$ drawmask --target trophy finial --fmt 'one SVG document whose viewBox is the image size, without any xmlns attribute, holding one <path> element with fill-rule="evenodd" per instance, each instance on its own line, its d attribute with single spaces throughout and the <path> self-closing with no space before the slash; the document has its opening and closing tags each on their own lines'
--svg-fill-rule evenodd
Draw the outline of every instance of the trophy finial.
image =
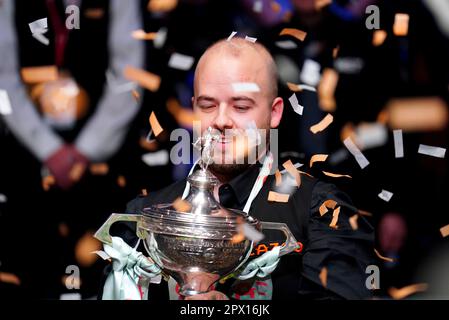
<svg viewBox="0 0 449 320">
<path fill-rule="evenodd" d="M 213 161 L 214 149 L 215 143 L 219 140 L 221 135 L 218 130 L 211 128 L 213 127 L 208 127 L 205 133 L 200 137 L 193 144 L 193 146 L 201 151 L 201 158 L 199 164 L 202 170 L 206 171 L 208 167 Z"/>
</svg>

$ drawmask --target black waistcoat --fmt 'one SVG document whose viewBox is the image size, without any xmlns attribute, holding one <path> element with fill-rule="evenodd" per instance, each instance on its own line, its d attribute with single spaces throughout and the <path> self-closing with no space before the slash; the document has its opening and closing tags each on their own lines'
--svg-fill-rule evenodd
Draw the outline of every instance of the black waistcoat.
<svg viewBox="0 0 449 320">
<path fill-rule="evenodd" d="M 89 107 L 87 115 L 78 121 L 72 130 L 59 132 L 67 141 L 71 141 L 75 138 L 85 122 L 94 111 L 103 90 L 105 82 L 105 74 L 109 61 L 108 50 L 109 0 L 89 0 L 81 2 L 80 11 L 80 29 L 70 29 L 64 56 L 64 61 L 60 69 L 68 71 L 81 87 L 85 89 L 89 97 Z M 26 67 L 55 65 L 55 32 L 45 0 L 16 0 L 15 18 L 18 41 L 19 57 L 19 67 Z M 48 31 L 43 35 L 51 41 L 48 46 L 41 43 L 32 37 L 28 24 L 34 21 L 46 17 L 48 21 Z M 70 15 L 65 13 L 64 0 L 55 0 L 61 22 L 65 26 L 66 19 Z"/>
</svg>

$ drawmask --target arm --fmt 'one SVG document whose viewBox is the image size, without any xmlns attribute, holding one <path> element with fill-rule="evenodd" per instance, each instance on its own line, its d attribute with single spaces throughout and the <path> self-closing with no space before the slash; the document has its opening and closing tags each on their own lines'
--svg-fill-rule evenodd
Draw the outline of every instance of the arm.
<svg viewBox="0 0 449 320">
<path fill-rule="evenodd" d="M 358 217 L 358 230 L 353 230 L 349 222 L 349 218 L 358 212 L 352 204 L 348 196 L 337 189 L 334 185 L 321 182 L 317 182 L 313 191 L 309 222 L 308 235 L 309 239 L 303 259 L 303 276 L 311 283 L 310 288 L 322 288 L 321 297 L 341 297 L 347 299 L 362 299 L 370 297 L 371 293 L 365 286 L 365 281 L 368 276 L 365 272 L 367 266 L 373 263 L 374 234 L 372 226 L 362 217 Z M 320 217 L 319 208 L 326 199 L 335 200 L 340 208 L 340 212 L 336 230 L 328 226 L 332 220 L 333 209 L 329 209 L 324 215 Z M 327 267 L 327 286 L 324 291 L 319 275 L 323 267 Z"/>
<path fill-rule="evenodd" d="M 29 98 L 18 72 L 19 67 L 18 58 L 17 38 L 15 30 L 14 19 L 14 4 L 12 0 L 6 0 L 0 7 L 0 48 L 1 55 L 0 64 L 0 89 L 6 90 L 11 101 L 12 113 L 7 115 L 0 115 L 8 127 L 21 143 L 25 145 L 27 149 L 41 161 L 45 160 L 63 145 L 62 139 L 44 122 Z"/>
<path fill-rule="evenodd" d="M 111 87 L 106 85 L 104 93 L 94 114 L 89 120 L 75 141 L 76 148 L 83 154 L 93 161 L 101 161 L 105 160 L 115 153 L 121 145 L 125 137 L 129 124 L 137 113 L 140 105 L 135 101 L 130 92 L 115 93 Z M 135 0 L 130 1 L 116 0 L 112 0 L 110 10 L 109 48 L 110 56 L 109 71 L 117 78 L 117 82 L 122 83 L 127 82 L 123 76 L 123 70 L 128 65 L 138 68 L 143 68 L 144 62 L 144 46 L 143 42 L 136 40 L 131 37 L 131 32 L 142 28 L 142 23 L 139 10 L 139 1 Z"/>
</svg>

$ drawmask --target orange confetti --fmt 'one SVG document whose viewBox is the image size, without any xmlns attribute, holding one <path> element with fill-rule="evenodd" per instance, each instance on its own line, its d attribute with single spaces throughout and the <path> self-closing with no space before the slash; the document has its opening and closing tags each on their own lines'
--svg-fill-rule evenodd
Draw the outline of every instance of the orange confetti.
<svg viewBox="0 0 449 320">
<path fill-rule="evenodd" d="M 375 30 L 373 34 L 373 37 L 372 42 L 373 46 L 379 46 L 383 44 L 387 36 L 387 32 L 384 30 Z"/>
<path fill-rule="evenodd" d="M 0 283 L 6 283 L 13 284 L 18 286 L 21 285 L 21 281 L 19 277 L 14 274 L 5 272 L 0 272 Z"/>
<path fill-rule="evenodd" d="M 275 1 L 271 1 L 270 5 L 272 10 L 277 13 L 279 13 L 281 10 L 282 9 L 280 4 Z"/>
<path fill-rule="evenodd" d="M 130 66 L 126 66 L 124 70 L 124 77 L 128 80 L 137 82 L 141 86 L 153 92 L 157 91 L 160 87 L 161 79 L 159 76 L 144 70 L 136 68 Z"/>
<path fill-rule="evenodd" d="M 441 228 L 440 227 L 440 232 L 443 237 L 447 237 L 449 234 L 449 225 L 447 225 L 445 226 Z"/>
<path fill-rule="evenodd" d="M 69 173 L 69 176 L 72 181 L 79 181 L 83 175 L 86 169 L 86 165 L 85 164 L 81 162 L 76 162 L 72 167 Z"/>
<path fill-rule="evenodd" d="M 158 145 L 157 140 L 153 139 L 152 141 L 146 141 L 148 140 L 144 137 L 141 137 L 139 141 L 139 145 L 144 149 L 150 151 L 154 151 L 158 149 Z"/>
<path fill-rule="evenodd" d="M 293 28 L 284 28 L 280 33 L 279 35 L 289 35 L 294 37 L 301 41 L 304 41 L 305 37 L 306 37 L 307 33 L 301 30 Z"/>
<path fill-rule="evenodd" d="M 444 130 L 447 125 L 449 116 L 448 107 L 445 101 L 438 97 L 428 97 L 424 98 L 398 98 L 390 100 L 385 108 L 386 114 L 384 116 L 388 121 L 389 128 L 401 129 L 405 132 L 418 131 L 431 131 Z"/>
<path fill-rule="evenodd" d="M 420 284 L 415 284 L 404 287 L 400 289 L 394 288 L 390 288 L 388 291 L 391 297 L 396 300 L 402 299 L 418 292 L 423 292 L 427 290 L 429 286 L 425 283 L 418 283 Z"/>
<path fill-rule="evenodd" d="M 176 8 L 177 4 L 178 4 L 178 0 L 150 0 L 147 6 L 147 10 L 151 12 L 166 12 L 171 11 Z"/>
<path fill-rule="evenodd" d="M 134 99 L 138 102 L 140 98 L 140 95 L 138 91 L 134 89 L 131 91 L 131 93 Z"/>
<path fill-rule="evenodd" d="M 318 11 L 325 7 L 326 6 L 332 3 L 332 0 L 315 0 L 315 9 Z"/>
<path fill-rule="evenodd" d="M 89 166 L 89 169 L 92 175 L 106 175 L 109 171 L 109 167 L 107 163 L 94 163 Z"/>
<path fill-rule="evenodd" d="M 333 173 L 325 171 L 321 171 L 327 176 L 338 178 L 341 177 L 353 178 L 350 175 L 340 174 Z"/>
<path fill-rule="evenodd" d="M 312 178 L 314 178 L 314 176 L 306 172 L 299 170 L 300 174 L 304 174 Z"/>
<path fill-rule="evenodd" d="M 405 36 L 408 34 L 409 20 L 409 16 L 408 14 L 400 13 L 396 13 L 395 16 L 393 28 L 393 33 L 397 36 Z"/>
<path fill-rule="evenodd" d="M 296 184 L 298 188 L 301 184 L 301 179 L 299 171 L 296 168 L 293 164 L 291 160 L 289 160 L 285 162 L 284 161 L 283 166 L 291 176 L 295 178 Z"/>
<path fill-rule="evenodd" d="M 299 85 L 289 82 L 287 82 L 287 85 L 289 89 L 290 90 L 294 92 L 298 92 L 302 91 L 301 87 Z"/>
<path fill-rule="evenodd" d="M 338 73 L 334 69 L 330 68 L 325 68 L 322 75 L 321 79 L 317 88 L 317 92 L 319 100 L 319 105 L 322 110 L 328 112 L 332 112 L 336 110 L 335 91 L 338 83 L 339 77 Z"/>
<path fill-rule="evenodd" d="M 232 237 L 231 242 L 235 244 L 235 243 L 239 243 L 245 240 L 245 237 L 243 233 L 241 232 L 240 232 L 236 234 Z"/>
<path fill-rule="evenodd" d="M 67 224 L 63 222 L 58 225 L 58 231 L 60 236 L 63 237 L 67 237 L 69 234 L 69 228 Z"/>
<path fill-rule="evenodd" d="M 172 204 L 175 210 L 179 212 L 189 212 L 191 208 L 191 207 L 190 203 L 180 198 L 177 198 Z"/>
<path fill-rule="evenodd" d="M 90 19 L 99 19 L 103 17 L 105 13 L 105 10 L 100 8 L 89 8 L 84 11 L 85 18 L 86 17 Z"/>
<path fill-rule="evenodd" d="M 337 224 L 339 216 L 340 210 L 341 207 L 336 207 L 338 208 L 334 209 L 333 213 L 333 217 L 331 223 L 329 225 L 331 228 L 336 229 L 338 228 Z"/>
<path fill-rule="evenodd" d="M 282 182 L 282 175 L 280 173 L 278 169 L 277 169 L 275 173 L 275 184 L 276 186 L 280 186 Z"/>
<path fill-rule="evenodd" d="M 337 202 L 335 200 L 329 199 L 325 201 L 324 201 L 320 207 L 319 209 L 320 215 L 321 216 L 323 216 L 326 212 L 327 214 L 328 209 L 327 208 L 335 209 Z"/>
<path fill-rule="evenodd" d="M 46 175 L 42 180 L 42 186 L 45 191 L 49 191 L 50 187 L 53 185 L 55 185 L 56 181 L 53 175 Z"/>
<path fill-rule="evenodd" d="M 75 256 L 76 260 L 81 266 L 86 267 L 91 266 L 97 259 L 97 255 L 90 254 L 94 251 L 101 250 L 102 244 L 94 237 L 92 232 L 88 231 L 79 239 L 75 247 Z"/>
<path fill-rule="evenodd" d="M 310 169 L 313 165 L 313 163 L 318 162 L 322 162 L 326 161 L 326 160 L 328 156 L 327 154 L 316 154 L 311 157 L 309 165 Z"/>
<path fill-rule="evenodd" d="M 365 216 L 372 217 L 372 213 L 362 210 L 358 210 L 358 214 L 362 216 Z"/>
<path fill-rule="evenodd" d="M 158 33 L 154 32 L 147 33 L 144 31 L 140 29 L 132 32 L 131 35 L 134 39 L 141 40 L 153 40 L 156 38 L 157 34 Z"/>
<path fill-rule="evenodd" d="M 154 111 L 153 111 L 150 116 L 149 119 L 150 124 L 154 134 L 157 137 L 163 130 L 163 129 L 160 125 L 158 120 L 157 119 L 155 114 Z"/>
<path fill-rule="evenodd" d="M 338 55 L 340 48 L 338 45 L 337 47 L 333 48 L 332 55 L 334 60 L 335 59 L 336 59 Z"/>
<path fill-rule="evenodd" d="M 349 222 L 351 226 L 351 227 L 353 230 L 357 230 L 358 229 L 358 225 L 357 221 L 359 216 L 360 215 L 357 214 L 353 215 L 353 216 L 349 218 Z"/>
<path fill-rule="evenodd" d="M 374 251 L 378 258 L 380 258 L 382 260 L 389 262 L 394 262 L 394 259 L 382 256 L 378 251 L 377 249 L 374 249 Z"/>
<path fill-rule="evenodd" d="M 196 120 L 193 111 L 190 109 L 185 108 L 181 106 L 178 100 L 173 98 L 169 98 L 167 102 L 167 109 L 173 116 L 178 123 L 179 124 L 184 127 L 188 128 L 192 128 L 193 126 L 193 122 Z"/>
<path fill-rule="evenodd" d="M 271 191 L 270 191 L 268 195 L 268 201 L 273 202 L 277 202 L 284 203 L 288 202 L 289 196 L 289 194 L 284 194 Z"/>
<path fill-rule="evenodd" d="M 21 69 L 21 75 L 24 82 L 28 84 L 33 84 L 43 82 L 54 81 L 58 79 L 58 70 L 56 66 L 52 65 L 50 66 L 30 67 L 26 67 Z"/>
<path fill-rule="evenodd" d="M 327 114 L 319 123 L 314 125 L 310 127 L 310 131 L 315 134 L 324 130 L 333 122 L 333 117 L 331 114 Z"/>
<path fill-rule="evenodd" d="M 118 176 L 117 180 L 117 184 L 121 187 L 124 188 L 126 185 L 126 180 L 124 176 L 123 175 L 119 175 L 121 176 Z"/>
<path fill-rule="evenodd" d="M 319 277 L 320 280 L 322 285 L 324 286 L 322 287 L 327 287 L 327 274 L 328 276 L 327 268 L 325 267 L 323 267 L 320 272 Z"/>
</svg>

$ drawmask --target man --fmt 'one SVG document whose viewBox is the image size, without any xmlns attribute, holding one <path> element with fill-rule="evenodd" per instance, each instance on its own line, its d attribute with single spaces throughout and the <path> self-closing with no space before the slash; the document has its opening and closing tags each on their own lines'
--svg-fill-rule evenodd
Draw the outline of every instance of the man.
<svg viewBox="0 0 449 320">
<path fill-rule="evenodd" d="M 290 196 L 287 202 L 268 202 L 268 192 L 274 188 L 274 175 L 269 175 L 254 200 L 250 203 L 249 214 L 261 220 L 286 223 L 299 243 L 299 248 L 292 253 L 282 257 L 275 271 L 267 278 L 248 281 L 229 280 L 215 285 L 215 290 L 186 299 L 273 299 L 332 298 L 361 299 L 369 296 L 369 290 L 365 287 L 366 266 L 370 264 L 373 250 L 373 229 L 361 216 L 356 231 L 351 228 L 348 218 L 358 213 L 347 196 L 337 190 L 335 186 L 323 183 L 305 175 L 301 175 L 301 183 Z M 282 98 L 277 97 L 277 73 L 275 64 L 270 54 L 262 45 L 237 38 L 226 41 L 220 41 L 209 48 L 199 60 L 195 75 L 193 105 L 194 111 L 201 123 L 202 132 L 211 127 L 223 134 L 214 150 L 214 163 L 209 166 L 210 171 L 219 179 L 221 185 L 215 186 L 214 195 L 224 207 L 244 209 L 261 168 L 260 163 L 233 164 L 223 161 L 232 150 L 238 149 L 236 141 L 225 136 L 225 130 L 244 130 L 252 121 L 260 129 L 274 129 L 280 124 L 284 107 Z M 155 193 L 133 200 L 128 204 L 127 212 L 135 213 L 152 204 L 172 202 L 183 194 L 186 183 L 185 179 Z M 253 250 L 253 256 L 261 255 L 285 240 L 281 235 L 267 232 L 265 239 Z M 137 240 L 133 226 L 117 223 L 111 230 L 113 236 L 120 236 L 131 246 L 136 246 Z M 319 207 L 328 199 L 334 200 L 340 209 L 337 226 L 329 227 L 334 215 L 329 211 L 321 216 Z M 150 285 L 149 299 L 163 299 L 172 294 L 164 284 Z M 239 90 L 238 84 L 249 83 L 259 90 Z M 283 178 L 288 178 L 286 173 Z"/>
<path fill-rule="evenodd" d="M 5 90 L 10 99 L 12 112 L 0 115 L 0 128 L 5 129 L 0 135 L 3 154 L 0 160 L 1 174 L 0 190 L 8 197 L 8 211 L 3 216 L 1 235 L 6 242 L 18 236 L 12 226 L 27 221 L 23 227 L 31 237 L 39 238 L 50 250 L 35 250 L 26 259 L 45 261 L 31 270 L 26 267 L 20 250 L 11 249 L 11 255 L 2 259 L 22 281 L 22 286 L 29 289 L 32 296 L 56 299 L 65 289 L 61 281 L 67 266 L 75 264 L 85 267 L 75 255 L 74 248 L 78 240 L 113 208 L 110 193 L 116 179 L 111 173 L 119 171 L 112 161 L 118 157 L 129 128 L 140 106 L 129 91 L 117 90 L 118 85 L 127 82 L 123 74 L 125 67 L 143 68 L 145 57 L 144 44 L 130 37 L 131 31 L 143 28 L 139 1 L 83 1 L 63 0 L 13 1 L 0 1 L 0 24 L 2 31 L 0 35 L 0 89 Z M 48 42 L 40 41 L 33 36 L 29 25 L 46 18 L 47 29 L 41 30 Z M 87 169 L 94 163 L 109 162 L 109 175 L 92 175 Z M 82 268 L 83 287 L 88 297 L 95 293 L 97 285 L 90 286 L 86 276 L 90 271 Z M 70 28 L 70 7 L 76 14 L 73 19 L 79 18 L 78 27 Z M 52 179 L 54 185 L 41 187 L 42 176 Z M 26 202 L 22 198 L 24 193 L 28 197 Z M 113 79 L 106 82 L 106 75 Z M 29 74 L 35 74 L 31 82 Z"/>
</svg>

